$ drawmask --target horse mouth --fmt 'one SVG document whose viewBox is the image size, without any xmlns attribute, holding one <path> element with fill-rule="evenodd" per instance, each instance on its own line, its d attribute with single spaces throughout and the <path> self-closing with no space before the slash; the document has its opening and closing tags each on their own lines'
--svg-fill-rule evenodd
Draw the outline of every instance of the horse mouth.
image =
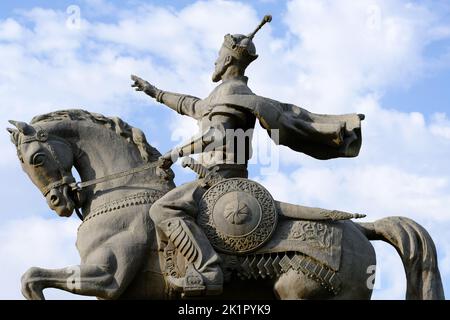
<svg viewBox="0 0 450 320">
<path fill-rule="evenodd" d="M 61 217 L 69 217 L 72 215 L 75 208 L 75 203 L 72 199 L 69 194 L 69 187 L 67 185 L 60 187 L 60 189 L 55 189 L 51 190 L 51 191 L 47 197 L 47 201 L 50 208 L 54 211 Z"/>
<path fill-rule="evenodd" d="M 60 217 L 69 217 L 73 214 L 74 208 L 73 202 L 68 202 L 66 206 L 62 207 L 59 207 L 55 210 Z"/>
</svg>

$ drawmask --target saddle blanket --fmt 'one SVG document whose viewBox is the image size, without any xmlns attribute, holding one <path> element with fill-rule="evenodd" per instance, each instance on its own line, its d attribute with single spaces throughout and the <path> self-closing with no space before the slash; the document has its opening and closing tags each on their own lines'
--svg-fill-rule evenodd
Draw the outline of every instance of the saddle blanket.
<svg viewBox="0 0 450 320">
<path fill-rule="evenodd" d="M 309 221 L 285 219 L 280 219 L 277 228 L 268 243 L 253 253 L 260 254 L 293 251 L 300 252 L 314 259 L 335 271 L 339 270 L 341 255 L 341 243 L 343 230 L 343 226 L 342 222 L 336 221 Z"/>
</svg>

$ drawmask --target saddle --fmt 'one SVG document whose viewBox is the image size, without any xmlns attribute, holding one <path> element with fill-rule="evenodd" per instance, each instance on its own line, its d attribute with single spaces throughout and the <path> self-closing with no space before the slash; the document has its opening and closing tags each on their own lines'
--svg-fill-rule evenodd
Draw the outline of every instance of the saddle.
<svg viewBox="0 0 450 320">
<path fill-rule="evenodd" d="M 226 279 L 235 274 L 242 279 L 260 279 L 276 277 L 292 269 L 301 272 L 318 281 L 328 289 L 336 291 L 340 284 L 336 273 L 339 269 L 341 255 L 342 223 L 338 221 L 326 220 L 316 221 L 292 219 L 284 216 L 283 207 L 276 202 L 265 188 L 257 182 L 243 178 L 230 178 L 215 182 L 205 193 L 200 202 L 197 222 L 204 231 L 214 248 L 222 254 L 223 263 L 222 267 Z"/>
<path fill-rule="evenodd" d="M 269 192 L 257 182 L 244 178 L 223 178 L 189 158 L 182 162 L 182 166 L 191 168 L 199 175 L 206 190 L 199 204 L 199 212 L 197 216 L 197 224 L 202 228 L 212 245 L 221 256 L 225 282 L 230 281 L 236 276 L 243 280 L 248 279 L 256 279 L 275 278 L 292 269 L 303 273 L 316 280 L 332 292 L 337 293 L 340 287 L 340 281 L 337 275 L 339 268 L 341 256 L 342 224 L 340 220 L 355 217 L 341 212 L 333 217 L 319 214 L 318 221 L 293 219 L 286 216 L 287 207 L 274 200 Z M 169 245 L 164 252 L 169 275 L 179 276 L 189 270 L 181 271 L 179 257 L 174 247 Z"/>
</svg>

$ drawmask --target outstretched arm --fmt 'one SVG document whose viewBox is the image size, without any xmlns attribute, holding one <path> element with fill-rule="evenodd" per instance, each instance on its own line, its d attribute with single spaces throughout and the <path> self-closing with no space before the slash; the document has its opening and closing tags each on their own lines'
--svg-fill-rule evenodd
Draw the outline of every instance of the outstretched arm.
<svg viewBox="0 0 450 320">
<path fill-rule="evenodd" d="M 164 91 L 157 88 L 148 82 L 132 74 L 131 79 L 135 82 L 131 85 L 138 91 L 142 91 L 151 97 L 156 99 L 158 102 L 162 103 L 180 114 L 189 116 L 195 119 L 199 119 L 202 115 L 198 102 L 202 99 L 188 95 L 186 95 Z"/>
</svg>

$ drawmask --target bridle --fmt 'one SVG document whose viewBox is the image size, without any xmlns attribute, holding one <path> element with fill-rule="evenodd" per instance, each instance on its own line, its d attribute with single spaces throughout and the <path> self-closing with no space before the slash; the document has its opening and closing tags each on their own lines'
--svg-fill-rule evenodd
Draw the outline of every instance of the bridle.
<svg viewBox="0 0 450 320">
<path fill-rule="evenodd" d="M 49 183 L 48 185 L 41 187 L 37 186 L 45 198 L 51 190 L 58 187 L 65 185 L 69 185 L 76 182 L 71 173 L 66 170 L 59 159 L 57 154 L 52 146 L 48 143 L 49 135 L 46 131 L 42 129 L 38 129 L 34 135 L 23 135 L 17 147 L 19 151 L 21 145 L 37 141 L 38 142 L 43 144 L 50 153 L 55 161 L 56 165 L 61 177 L 61 179 L 55 182 Z M 65 143 L 70 147 L 66 141 L 62 139 L 55 137 L 57 139 Z"/>
<path fill-rule="evenodd" d="M 99 178 L 81 182 L 77 182 L 70 172 L 67 171 L 60 162 L 57 154 L 49 142 L 48 144 L 49 134 L 44 130 L 39 128 L 33 136 L 21 136 L 23 137 L 17 147 L 19 148 L 20 145 L 36 141 L 44 144 L 51 154 L 57 166 L 61 176 L 60 180 L 51 183 L 43 187 L 38 187 L 45 198 L 52 189 L 67 185 L 72 192 L 80 192 L 87 187 L 113 180 L 151 169 L 155 169 L 159 164 L 157 161 L 124 171 L 112 174 Z M 84 219 L 80 211 L 80 208 L 74 200 L 76 215 L 83 221 Z M 54 138 L 66 143 L 71 148 L 72 148 L 66 141 L 54 135 Z"/>
</svg>

